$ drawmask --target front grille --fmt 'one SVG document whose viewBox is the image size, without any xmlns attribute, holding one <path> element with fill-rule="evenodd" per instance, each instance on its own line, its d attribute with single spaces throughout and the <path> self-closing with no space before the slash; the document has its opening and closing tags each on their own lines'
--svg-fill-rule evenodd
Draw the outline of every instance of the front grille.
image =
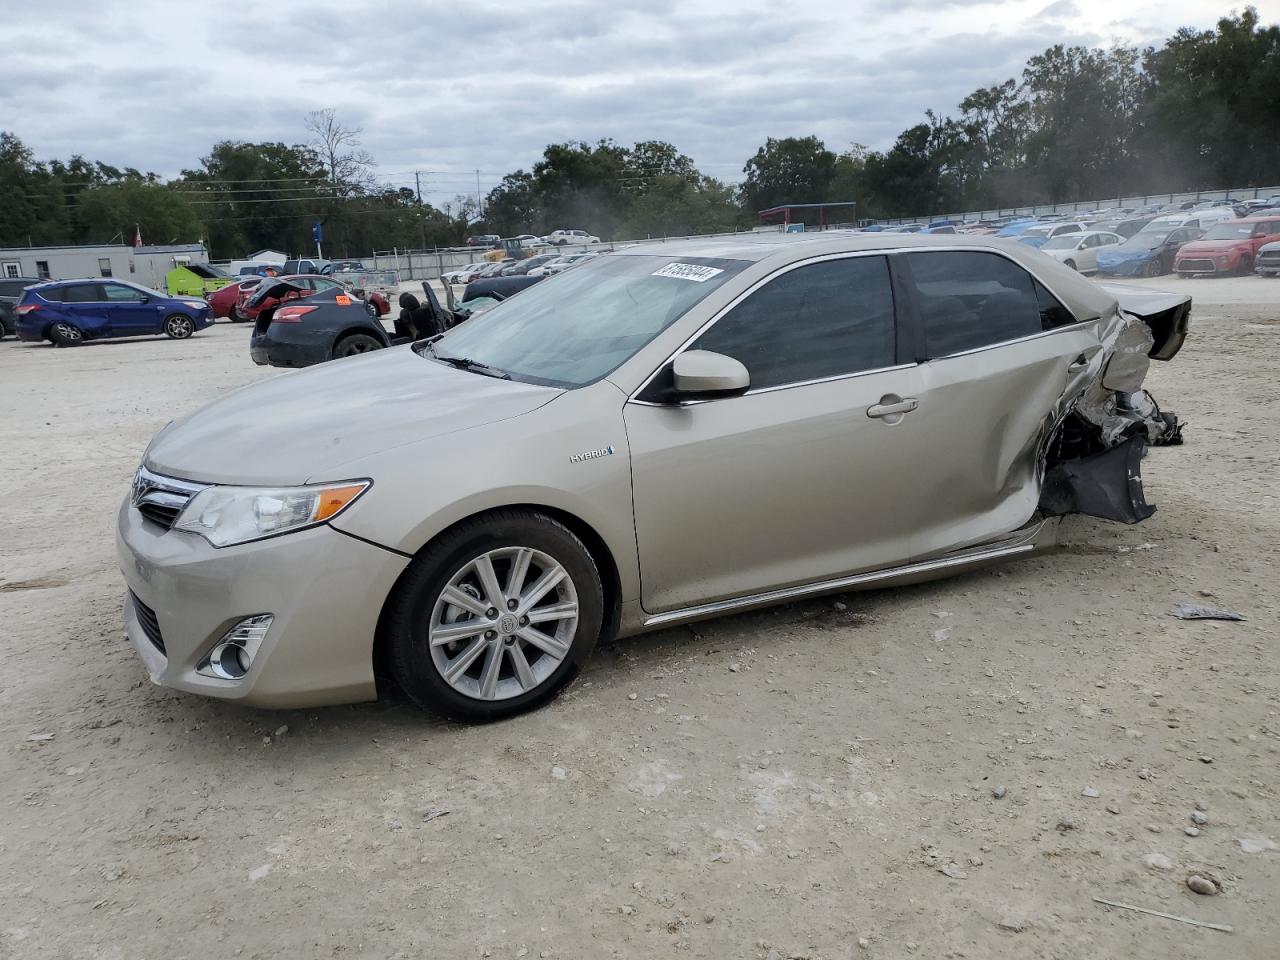
<svg viewBox="0 0 1280 960">
<path fill-rule="evenodd" d="M 1185 259 L 1178 262 L 1178 271 L 1216 272 L 1216 268 L 1214 262 L 1209 259 Z"/>
<path fill-rule="evenodd" d="M 166 652 L 161 631 L 156 613 L 146 605 L 131 591 L 130 594 L 138 621 L 144 633 L 153 646 L 162 654 Z"/>
<path fill-rule="evenodd" d="M 1260 254 L 1257 259 L 1257 264 L 1269 267 L 1280 267 L 1280 251 L 1270 252 Z"/>
<path fill-rule="evenodd" d="M 204 485 L 158 475 L 140 466 L 134 477 L 131 492 L 131 501 L 144 518 L 168 530 L 191 498 L 204 489 Z"/>
</svg>

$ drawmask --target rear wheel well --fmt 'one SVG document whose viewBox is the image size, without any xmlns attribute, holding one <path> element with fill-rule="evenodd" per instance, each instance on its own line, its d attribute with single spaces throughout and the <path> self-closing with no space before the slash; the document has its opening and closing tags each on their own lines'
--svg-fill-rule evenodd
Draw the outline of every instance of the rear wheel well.
<svg viewBox="0 0 1280 960">
<path fill-rule="evenodd" d="M 367 324 L 358 324 L 340 331 L 334 338 L 333 342 L 335 349 L 345 338 L 355 335 L 360 334 L 372 336 L 379 339 L 385 346 L 389 345 L 389 339 L 384 331 L 379 331 Z"/>
<path fill-rule="evenodd" d="M 427 550 L 440 537 L 461 524 L 470 522 L 496 511 L 524 511 L 543 514 L 564 525 L 587 547 L 599 571 L 604 595 L 604 606 L 600 640 L 607 641 L 615 635 L 620 622 L 621 608 L 621 584 L 616 562 L 603 539 L 589 524 L 570 512 L 540 504 L 518 503 L 491 508 L 462 518 L 440 531 L 417 551 L 416 556 Z M 375 633 L 372 660 L 372 664 L 379 693 L 394 685 L 387 646 L 385 622 L 392 598 L 400 588 L 400 578 L 384 598 Z"/>
</svg>

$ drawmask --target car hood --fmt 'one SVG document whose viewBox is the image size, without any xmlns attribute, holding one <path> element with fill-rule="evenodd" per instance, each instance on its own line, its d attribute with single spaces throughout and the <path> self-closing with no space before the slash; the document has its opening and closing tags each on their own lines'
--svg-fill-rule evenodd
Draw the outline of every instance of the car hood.
<svg viewBox="0 0 1280 960">
<path fill-rule="evenodd" d="M 1250 242 L 1246 239 L 1206 240 L 1189 241 L 1179 248 L 1179 256 L 1199 255 L 1224 254 L 1238 247 L 1248 247 Z"/>
<path fill-rule="evenodd" d="M 144 458 L 148 468 L 159 474 L 201 482 L 253 485 L 287 485 L 349 478 L 343 465 L 388 449 L 522 415 L 541 406 L 563 393 L 561 389 L 498 379 L 459 369 L 417 355 L 406 345 L 360 357 L 334 361 L 244 387 L 168 425 L 154 438 Z"/>
<path fill-rule="evenodd" d="M 1155 248 L 1143 246 L 1131 246 L 1127 244 L 1121 244 L 1099 249 L 1098 256 L 1099 260 L 1112 260 L 1117 261 L 1148 258 Z"/>
</svg>

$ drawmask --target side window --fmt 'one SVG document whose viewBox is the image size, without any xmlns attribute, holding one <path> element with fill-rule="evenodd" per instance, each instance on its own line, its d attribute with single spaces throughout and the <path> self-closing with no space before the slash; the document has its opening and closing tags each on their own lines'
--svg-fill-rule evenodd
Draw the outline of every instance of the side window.
<svg viewBox="0 0 1280 960">
<path fill-rule="evenodd" d="M 21 264 L 18 262 L 11 261 L 3 263 L 4 276 L 8 278 L 16 278 L 21 276 Z"/>
<path fill-rule="evenodd" d="M 113 275 L 111 262 L 109 258 L 99 258 L 98 262 L 99 266 L 100 276 L 105 277 L 110 277 Z"/>
<path fill-rule="evenodd" d="M 1042 330 L 1041 311 L 1031 275 L 1009 259 L 992 253 L 960 251 L 907 254 L 915 296 L 925 328 L 929 357 L 938 358 L 1038 333 Z"/>
<path fill-rule="evenodd" d="M 895 364 L 896 340 L 893 297 L 886 257 L 872 256 L 826 261 L 793 269 L 758 289 L 707 330 L 690 348 L 719 352 L 740 360 L 750 372 L 752 390 L 888 367 Z"/>
<path fill-rule="evenodd" d="M 40 261 L 36 261 L 37 277 L 41 279 L 49 279 L 51 275 L 48 261 Z"/>
<path fill-rule="evenodd" d="M 132 288 L 116 284 L 104 284 L 103 288 L 106 300 L 112 302 L 140 302 L 144 295 L 139 291 Z"/>
<path fill-rule="evenodd" d="M 98 302 L 104 300 L 100 285 L 94 284 L 80 284 L 62 288 L 61 302 L 72 303 L 83 303 Z"/>
<path fill-rule="evenodd" d="M 1041 329 L 1049 330 L 1072 324 L 1077 322 L 1076 317 L 1045 287 L 1038 280 L 1032 279 L 1040 316 Z"/>
</svg>

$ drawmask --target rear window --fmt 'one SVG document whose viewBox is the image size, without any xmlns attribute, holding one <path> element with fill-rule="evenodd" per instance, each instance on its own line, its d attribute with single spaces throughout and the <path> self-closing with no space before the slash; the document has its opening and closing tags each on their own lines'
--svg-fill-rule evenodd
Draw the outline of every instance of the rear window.
<svg viewBox="0 0 1280 960">
<path fill-rule="evenodd" d="M 1041 307 L 1030 274 L 1008 259 L 992 253 L 963 251 L 907 253 L 915 296 L 925 328 L 928 353 L 931 358 L 940 358 L 1039 333 L 1043 329 Z"/>
</svg>

